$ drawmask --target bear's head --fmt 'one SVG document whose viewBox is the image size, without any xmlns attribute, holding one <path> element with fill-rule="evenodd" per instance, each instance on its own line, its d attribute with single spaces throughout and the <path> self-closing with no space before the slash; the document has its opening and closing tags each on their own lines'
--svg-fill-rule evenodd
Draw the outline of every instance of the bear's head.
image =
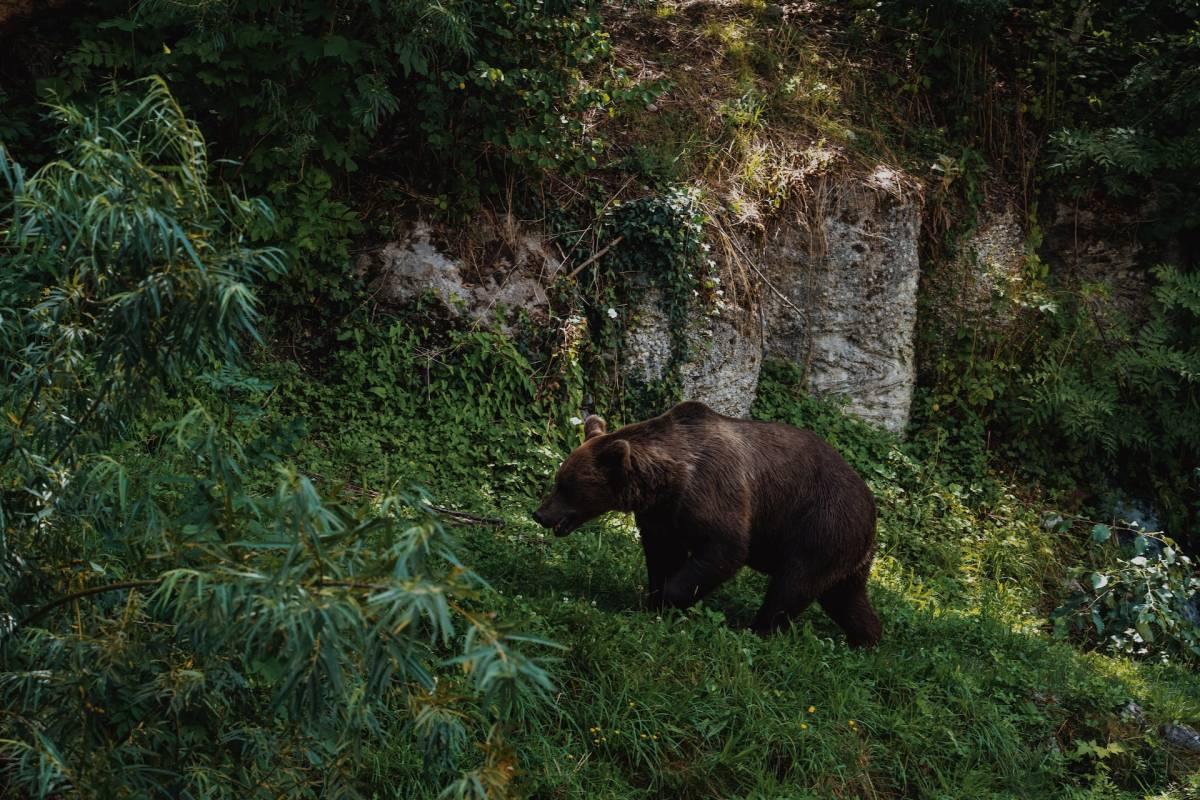
<svg viewBox="0 0 1200 800">
<path fill-rule="evenodd" d="M 633 449 L 629 441 L 606 433 L 606 422 L 601 418 L 591 414 L 585 421 L 585 441 L 568 456 L 556 474 L 553 491 L 533 514 L 534 520 L 543 527 L 553 529 L 557 536 L 565 536 L 586 522 L 608 511 L 629 510 L 630 485 L 633 475 Z"/>
</svg>

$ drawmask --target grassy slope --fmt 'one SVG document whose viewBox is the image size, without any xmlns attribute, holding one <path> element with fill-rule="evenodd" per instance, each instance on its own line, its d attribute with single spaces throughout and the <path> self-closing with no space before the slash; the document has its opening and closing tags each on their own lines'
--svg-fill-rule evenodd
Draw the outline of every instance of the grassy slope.
<svg viewBox="0 0 1200 800">
<path fill-rule="evenodd" d="M 752 615 L 764 586 L 761 576 L 744 573 L 695 610 L 658 617 L 642 608 L 642 554 L 629 518 L 614 514 L 562 540 L 545 538 L 527 517 L 560 455 L 532 414 L 496 410 L 483 400 L 483 382 L 512 374 L 466 346 L 443 358 L 445 380 L 419 391 L 395 367 L 396 339 L 343 352 L 327 385 L 280 366 L 281 389 L 270 396 L 271 415 L 301 414 L 312 432 L 297 460 L 302 469 L 370 488 L 395 480 L 422 482 L 445 504 L 502 517 L 504 527 L 461 529 L 463 555 L 496 589 L 483 602 L 521 629 L 566 645 L 556 676 L 562 691 L 544 717 L 507 732 L 522 795 L 541 797 L 1133 797 L 1164 790 L 1196 765 L 1162 748 L 1118 710 L 1134 698 L 1153 721 L 1200 720 L 1200 683 L 1186 670 L 1085 654 L 1047 637 L 1042 617 L 1059 573 L 1052 544 L 1036 513 L 994 485 L 971 489 L 946 483 L 944 466 L 915 462 L 895 441 L 793 391 L 782 372 L 765 381 L 756 410 L 760 416 L 793 420 L 827 435 L 869 479 L 879 499 L 881 550 L 871 589 L 887 628 L 882 646 L 871 652 L 850 651 L 830 621 L 814 608 L 793 631 L 765 641 L 737 628 Z M 379 773 L 371 778 L 383 796 L 413 796 L 420 772 L 405 738 L 378 743 Z"/>
<path fill-rule="evenodd" d="M 1056 540 L 1040 526 L 1040 513 L 999 485 L 958 486 L 952 465 L 916 461 L 897 442 L 796 394 L 784 382 L 766 383 L 755 413 L 808 426 L 829 437 L 868 478 L 881 502 L 880 550 L 871 590 L 886 626 L 882 646 L 868 653 L 848 651 L 837 629 L 815 607 L 792 632 L 764 641 L 738 629 L 752 615 L 764 587 L 762 576 L 745 573 L 692 612 L 659 617 L 642 607 L 642 553 L 629 519 L 614 514 L 562 540 L 546 539 L 527 517 L 575 432 L 538 415 L 532 387 L 534 368 L 482 338 L 427 349 L 402 333 L 364 337 L 324 373 L 327 384 L 281 365 L 281 389 L 270 400 L 277 416 L 300 414 L 312 433 L 297 460 L 304 470 L 370 490 L 396 481 L 424 483 L 441 503 L 501 517 L 503 528 L 462 528 L 463 555 L 496 589 L 484 602 L 510 624 L 564 644 L 556 705 L 541 718 L 505 733 L 524 796 L 568 798 L 1087 797 L 1193 796 L 1185 786 L 1196 763 L 1169 751 L 1118 711 L 1134 698 L 1153 722 L 1200 720 L 1200 683 L 1186 670 L 1085 654 L 1046 636 L 1045 613 L 1060 600 L 1063 556 L 1078 545 Z M 791 213 L 815 177 L 887 155 L 882 130 L 897 121 L 873 99 L 853 54 L 837 52 L 818 18 L 782 26 L 763 3 L 663 3 L 609 10 L 618 63 L 640 79 L 669 78 L 672 88 L 643 114 L 601 123 L 614 148 L 606 185 L 627 187 L 630 172 L 648 186 L 688 182 L 705 186 L 717 245 L 760 231 L 778 214 Z M 378 744 L 378 773 L 368 777 L 383 797 L 420 794 L 419 764 L 403 735 Z M 412 379 L 434 365 L 432 389 Z"/>
</svg>

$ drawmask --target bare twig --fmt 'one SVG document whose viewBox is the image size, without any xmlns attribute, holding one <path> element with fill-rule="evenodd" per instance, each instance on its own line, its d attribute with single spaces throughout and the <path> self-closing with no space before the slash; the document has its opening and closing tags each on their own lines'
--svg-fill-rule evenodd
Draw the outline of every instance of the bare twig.
<svg viewBox="0 0 1200 800">
<path fill-rule="evenodd" d="M 623 235 L 619 235 L 614 240 L 591 256 L 583 262 L 570 273 L 566 277 L 567 280 L 573 279 L 584 269 L 602 257 L 610 250 L 617 245 L 623 240 Z"/>
</svg>

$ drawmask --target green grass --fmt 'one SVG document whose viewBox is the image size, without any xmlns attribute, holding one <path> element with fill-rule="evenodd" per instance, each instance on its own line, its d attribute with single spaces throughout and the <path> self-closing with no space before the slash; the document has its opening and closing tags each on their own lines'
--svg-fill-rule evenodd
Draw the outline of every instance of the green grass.
<svg viewBox="0 0 1200 800">
<path fill-rule="evenodd" d="M 481 383 L 509 380 L 513 398 L 530 389 L 512 376 L 539 366 L 496 357 L 496 342 L 479 337 L 442 361 L 443 379 L 410 383 L 390 372 L 407 339 L 393 334 L 343 351 L 326 384 L 282 364 L 269 365 L 280 385 L 267 404 L 268 417 L 302 414 L 311 433 L 296 457 L 299 466 L 359 491 L 397 481 L 421 482 L 445 505 L 501 518 L 503 526 L 459 529 L 463 559 L 490 582 L 492 590 L 478 602 L 518 629 L 565 645 L 554 673 L 561 691 L 542 715 L 497 732 L 507 743 L 516 796 L 555 798 L 818 798 L 830 797 L 1011 798 L 1194 797 L 1196 761 L 1164 748 L 1153 733 L 1120 716 L 1121 706 L 1135 699 L 1153 723 L 1200 720 L 1200 682 L 1185 668 L 1140 663 L 1083 652 L 1048 636 L 1044 613 L 1053 606 L 1072 545 L 1042 527 L 1040 514 L 994 480 L 982 485 L 955 485 L 953 464 L 919 461 L 899 442 L 797 392 L 786 369 L 766 371 L 755 413 L 812 427 L 832 441 L 871 482 L 880 503 L 880 553 L 870 589 L 886 628 L 881 646 L 868 652 L 850 650 L 833 623 L 814 607 L 792 630 L 764 640 L 744 630 L 762 595 L 765 580 L 747 571 L 690 612 L 658 615 L 644 608 L 642 552 L 630 517 L 612 514 L 561 540 L 545 535 L 528 517 L 575 430 L 547 427 L 543 408 L 531 402 L 492 406 Z M 437 782 L 424 777 L 410 740 L 400 732 L 374 744 L 376 773 L 362 778 L 380 797 L 433 796 Z M 382 389 L 363 393 L 362 381 Z"/>
</svg>

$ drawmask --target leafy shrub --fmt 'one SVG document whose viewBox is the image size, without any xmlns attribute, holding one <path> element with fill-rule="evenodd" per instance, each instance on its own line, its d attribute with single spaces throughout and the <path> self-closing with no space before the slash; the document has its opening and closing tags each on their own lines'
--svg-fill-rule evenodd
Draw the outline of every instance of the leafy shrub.
<svg viewBox="0 0 1200 800">
<path fill-rule="evenodd" d="M 420 196 L 442 211 L 461 212 L 515 180 L 550 169 L 566 172 L 593 167 L 603 146 L 583 124 L 590 113 L 614 111 L 631 91 L 623 73 L 600 70 L 610 48 L 596 9 L 589 0 L 442 3 L 431 0 L 338 3 L 333 0 L 203 0 L 194 3 L 150 2 L 136 6 L 104 0 L 46 33 L 65 54 L 56 73 L 27 77 L 68 100 L 86 100 L 103 81 L 162 74 L 214 146 L 221 175 L 268 196 L 280 215 L 251 229 L 260 241 L 282 242 L 293 267 L 272 291 L 296 315 L 324 299 L 332 312 L 344 311 L 355 283 L 349 243 L 363 230 L 365 200 L 347 201 L 351 194 L 386 194 L 389 206 Z M 352 189 L 349 178 L 378 153 L 373 174 L 385 179 Z M 34 105 L 33 88 L 23 86 L 22 108 Z M 20 142 L 40 153 L 35 131 Z"/>
<path fill-rule="evenodd" d="M 889 456 L 899 443 L 894 435 L 873 427 L 846 413 L 835 398 L 819 398 L 805 391 L 802 371 L 797 364 L 776 359 L 769 359 L 764 362 L 760 375 L 759 389 L 753 407 L 753 415 L 759 419 L 785 421 L 798 427 L 819 432 L 854 468 L 866 472 L 876 465 L 886 463 Z"/>
<path fill-rule="evenodd" d="M 1194 547 L 1196 501 L 1200 500 L 1200 484 L 1195 473 L 1195 453 L 1200 452 L 1200 393 L 1195 379 L 1200 372 L 1200 339 L 1196 338 L 1200 316 L 1200 282 L 1198 276 L 1162 265 L 1154 273 L 1157 279 L 1144 321 L 1138 325 L 1107 308 L 1103 293 L 1062 294 L 1054 310 L 1042 314 L 1042 330 L 1005 358 L 1026 365 L 1007 374 L 1010 381 L 997 398 L 991 425 L 1007 443 L 1006 450 L 1061 484 L 1063 478 L 1100 488 L 1114 477 L 1120 486 L 1153 501 L 1169 527 L 1187 547 Z"/>
<path fill-rule="evenodd" d="M 1192 2 L 1077 3 L 1066 0 L 893 0 L 859 5 L 852 32 L 892 46 L 892 82 L 912 98 L 903 135 L 943 178 L 926 226 L 927 269 L 922 286 L 923 303 L 932 310 L 955 305 L 960 265 L 938 262 L 972 224 L 984 198 L 976 167 L 950 181 L 955 150 L 986 155 L 991 174 L 1024 191 L 1028 211 L 1059 208 L 1067 197 L 1077 204 L 1121 209 L 1135 219 L 1152 296 L 1135 322 L 1111 311 L 1103 287 L 1083 285 L 1069 275 L 1053 273 L 1035 254 L 1041 240 L 1033 218 L 1026 269 L 1012 285 L 996 288 L 994 314 L 926 315 L 921 336 L 927 397 L 917 414 L 924 428 L 945 428 L 949 440 L 980 436 L 1031 479 L 1055 488 L 1092 490 L 1113 481 L 1156 503 L 1186 550 L 1195 548 L 1200 439 L 1197 435 L 1195 280 L 1200 174 L 1194 122 L 1200 99 L 1196 53 L 1198 15 Z M 996 316 L 1010 324 L 991 325 Z"/>
<path fill-rule="evenodd" d="M 327 375 L 342 389 L 331 395 L 328 385 L 304 380 L 290 381 L 280 387 L 299 414 L 328 420 L 327 431 L 313 432 L 319 450 L 308 454 L 316 469 L 338 473 L 342 462 L 371 463 L 377 466 L 361 478 L 372 485 L 385 484 L 400 473 L 442 490 L 470 485 L 485 494 L 493 492 L 531 496 L 543 490 L 545 480 L 565 451 L 577 444 L 578 427 L 569 420 L 580 413 L 583 395 L 580 368 L 572 341 L 563 342 L 554 361 L 536 360 L 533 351 L 521 347 L 513 336 L 493 331 L 455 328 L 440 320 L 422 320 L 416 311 L 410 318 L 381 325 L 351 324 L 338 332 L 343 346 L 334 356 Z M 384 450 L 378 432 L 381 428 L 392 432 L 392 442 Z"/>
<path fill-rule="evenodd" d="M 0 510 L 0 521 L 37 537 L 35 519 L 47 512 L 45 491 L 59 504 L 78 492 L 69 479 L 81 456 L 112 440 L 146 400 L 146 390 L 155 380 L 174 383 L 201 366 L 235 355 L 243 338 L 256 336 L 257 304 L 250 287 L 261 274 L 283 269 L 279 251 L 248 246 L 243 228 L 271 215 L 265 204 L 231 195 L 222 203 L 209 191 L 207 157 L 199 131 L 188 121 L 161 80 L 149 80 L 144 95 L 109 94 L 96 116 L 66 105 L 52 109 L 62 129 L 64 155 L 29 177 L 0 149 L 0 174 L 11 192 L 10 219 L 4 228 L 5 269 L 0 290 L 0 363 L 9 379 L 0 390 L 4 407 L 21 410 L 0 420 L 4 434 L 0 462 L 10 473 Z M 30 543 L 12 535 L 8 544 L 18 549 Z"/>
<path fill-rule="evenodd" d="M 407 741 L 422 761 L 396 766 L 465 797 L 481 785 L 497 796 L 512 780 L 503 739 L 505 724 L 537 712 L 552 686 L 543 665 L 521 649 L 542 644 L 500 628 L 487 608 L 487 587 L 457 559 L 453 543 L 421 494 L 390 491 L 371 500 L 327 499 L 285 462 L 295 431 L 269 426 L 251 436 L 252 417 L 234 405 L 165 398 L 190 394 L 263 395 L 265 384 L 237 373 L 238 353 L 256 334 L 254 279 L 280 264 L 279 253 L 245 245 L 247 221 L 268 211 L 260 202 L 210 194 L 204 140 L 157 79 L 141 95 L 114 94 L 94 112 L 59 106 L 63 155 L 28 178 L 0 149 L 0 173 L 12 195 L 0 233 L 0 359 L 5 373 L 0 471 L 0 790 L 18 796 L 53 797 L 65 794 L 198 797 L 269 796 L 357 797 L 372 786 L 363 739 L 387 736 Z"/>
<path fill-rule="evenodd" d="M 1057 635 L 1071 635 L 1094 647 L 1126 656 L 1193 661 L 1200 657 L 1200 611 L 1196 607 L 1200 583 L 1191 560 L 1180 552 L 1171 540 L 1136 531 L 1128 546 L 1114 547 L 1113 529 L 1108 525 L 1098 524 L 1093 529 L 1091 540 L 1096 545 L 1093 560 L 1100 563 L 1100 569 L 1081 567 L 1072 571 L 1078 590 L 1051 615 Z"/>
</svg>

